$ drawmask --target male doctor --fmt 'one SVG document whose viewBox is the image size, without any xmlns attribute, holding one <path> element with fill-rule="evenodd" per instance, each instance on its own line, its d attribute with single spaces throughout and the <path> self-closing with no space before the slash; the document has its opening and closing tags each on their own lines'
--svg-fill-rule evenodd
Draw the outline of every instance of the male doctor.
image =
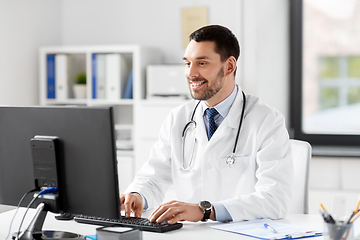
<svg viewBox="0 0 360 240">
<path fill-rule="evenodd" d="M 240 49 L 237 39 L 229 29 L 216 25 L 202 27 L 190 35 L 190 41 L 184 54 L 185 72 L 193 100 L 172 110 L 161 127 L 159 138 L 153 147 L 148 160 L 137 174 L 134 180 L 120 197 L 122 209 L 128 218 L 132 211 L 136 217 L 140 217 L 144 209 L 156 208 L 149 217 L 150 222 L 167 220 L 171 224 L 181 221 L 205 221 L 209 219 L 220 221 L 239 221 L 265 217 L 275 219 L 284 218 L 290 206 L 293 172 L 293 165 L 288 133 L 285 127 L 284 117 L 276 110 L 264 104 L 259 98 L 243 93 L 241 87 L 235 84 L 235 76 Z M 165 193 L 172 186 L 176 193 L 176 200 L 161 204 Z M 274 88 L 272 94 L 277 94 Z"/>
</svg>

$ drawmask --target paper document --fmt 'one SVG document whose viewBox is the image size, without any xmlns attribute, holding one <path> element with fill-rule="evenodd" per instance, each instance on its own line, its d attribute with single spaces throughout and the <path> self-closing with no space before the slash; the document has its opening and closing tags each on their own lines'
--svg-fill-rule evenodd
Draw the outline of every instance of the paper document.
<svg viewBox="0 0 360 240">
<path fill-rule="evenodd" d="M 210 226 L 215 229 L 244 235 L 256 238 L 263 239 L 279 239 L 292 238 L 294 239 L 299 238 L 321 236 L 321 232 L 317 231 L 313 229 L 307 229 L 289 224 L 279 222 L 275 220 L 267 219 L 260 219 L 256 220 L 248 221 L 229 223 Z"/>
</svg>

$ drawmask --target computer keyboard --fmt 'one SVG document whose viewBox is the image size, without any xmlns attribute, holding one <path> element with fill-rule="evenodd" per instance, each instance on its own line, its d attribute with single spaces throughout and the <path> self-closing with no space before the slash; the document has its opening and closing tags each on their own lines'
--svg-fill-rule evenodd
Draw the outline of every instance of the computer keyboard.
<svg viewBox="0 0 360 240">
<path fill-rule="evenodd" d="M 120 219 L 109 219 L 98 217 L 88 216 L 82 215 L 78 215 L 74 217 L 75 221 L 79 223 L 92 224 L 104 226 L 128 227 L 138 229 L 142 231 L 146 231 L 162 233 L 178 229 L 184 225 L 182 223 L 168 224 L 166 220 L 161 223 L 149 222 L 147 218 L 139 218 L 133 217 L 127 218 L 123 217 Z"/>
</svg>

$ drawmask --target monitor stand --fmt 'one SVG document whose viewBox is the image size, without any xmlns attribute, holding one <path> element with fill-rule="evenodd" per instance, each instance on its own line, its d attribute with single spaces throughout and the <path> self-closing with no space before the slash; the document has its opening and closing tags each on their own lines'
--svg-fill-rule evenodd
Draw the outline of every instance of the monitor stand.
<svg viewBox="0 0 360 240">
<path fill-rule="evenodd" d="M 18 233 L 20 234 L 14 233 L 13 234 L 12 239 L 17 240 L 39 240 L 44 239 L 61 240 L 80 239 L 85 240 L 85 237 L 81 235 L 73 233 L 68 232 L 58 231 L 47 230 L 43 231 L 42 228 L 44 222 L 47 214 L 47 210 L 44 210 L 46 205 L 44 203 L 40 203 L 36 209 L 36 212 L 34 217 L 25 231 Z"/>
</svg>

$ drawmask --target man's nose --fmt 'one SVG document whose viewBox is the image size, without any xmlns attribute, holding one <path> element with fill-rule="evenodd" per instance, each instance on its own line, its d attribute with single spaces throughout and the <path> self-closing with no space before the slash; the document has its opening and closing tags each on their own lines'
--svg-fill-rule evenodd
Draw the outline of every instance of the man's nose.
<svg viewBox="0 0 360 240">
<path fill-rule="evenodd" d="M 195 67 L 197 66 L 192 64 L 186 68 L 186 72 L 185 74 L 187 78 L 191 79 L 195 78 L 199 76 L 199 72 L 197 67 Z"/>
</svg>

